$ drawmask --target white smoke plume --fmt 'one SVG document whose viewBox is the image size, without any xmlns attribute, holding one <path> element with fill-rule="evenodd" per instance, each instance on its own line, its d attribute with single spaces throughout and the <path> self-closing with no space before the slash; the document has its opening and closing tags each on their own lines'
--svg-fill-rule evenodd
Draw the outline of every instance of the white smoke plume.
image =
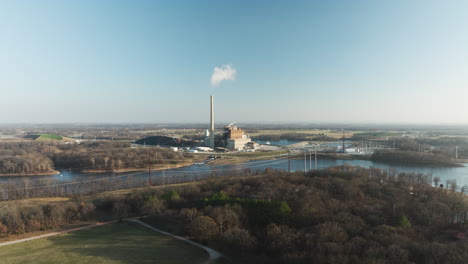
<svg viewBox="0 0 468 264">
<path fill-rule="evenodd" d="M 228 80 L 235 80 L 237 71 L 230 65 L 224 65 L 220 67 L 215 67 L 213 73 L 211 77 L 211 85 L 214 87 L 218 85 L 223 81 Z"/>
</svg>

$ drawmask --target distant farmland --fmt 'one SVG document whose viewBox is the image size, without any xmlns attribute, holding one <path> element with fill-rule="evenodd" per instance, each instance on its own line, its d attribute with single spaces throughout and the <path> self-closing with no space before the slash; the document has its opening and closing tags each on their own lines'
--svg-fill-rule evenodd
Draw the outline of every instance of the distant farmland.
<svg viewBox="0 0 468 264">
<path fill-rule="evenodd" d="M 172 263 L 176 264 L 193 263 L 205 263 L 208 259 L 208 254 L 203 250 L 186 243 L 150 230 L 136 223 L 124 222 L 92 228 L 57 236 L 29 241 L 0 247 L 0 259 L 2 264 L 27 264 L 31 263 L 40 264 L 60 264 L 71 263 L 76 264 L 93 263 L 108 264 L 125 263 L 129 264 L 150 263 Z"/>
</svg>

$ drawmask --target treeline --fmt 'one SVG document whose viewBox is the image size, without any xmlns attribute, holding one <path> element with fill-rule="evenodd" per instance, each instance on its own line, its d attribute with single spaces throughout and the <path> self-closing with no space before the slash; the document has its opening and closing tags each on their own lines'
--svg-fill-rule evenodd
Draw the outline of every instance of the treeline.
<svg viewBox="0 0 468 264">
<path fill-rule="evenodd" d="M 463 159 L 468 157 L 468 140 L 464 137 L 447 137 L 433 138 L 427 137 L 415 138 L 395 136 L 392 136 L 385 140 L 381 139 L 375 139 L 372 137 L 368 137 L 364 139 L 361 139 L 353 137 L 353 140 L 359 141 L 362 140 L 372 140 L 380 145 L 385 146 L 389 148 L 395 148 L 402 151 L 407 151 L 420 152 L 434 154 L 443 156 L 451 158 L 455 158 L 456 152 L 456 148 L 458 145 L 458 157 Z"/>
<path fill-rule="evenodd" d="M 54 170 L 54 166 L 52 161 L 48 156 L 50 149 L 46 149 L 46 144 L 38 142 L 30 142 L 26 143 L 6 143 L 0 144 L 0 174 L 23 174 L 46 173 Z"/>
<path fill-rule="evenodd" d="M 74 201 L 76 202 L 54 203 L 44 205 L 18 206 L 1 206 L 0 215 L 0 238 L 5 236 L 22 234 L 28 232 L 44 231 L 65 225 L 76 223 L 80 221 L 86 221 L 94 218 L 96 213 L 94 203 L 80 201 L 82 202 Z"/>
<path fill-rule="evenodd" d="M 465 228 L 467 223 L 468 202 L 464 195 L 450 190 L 431 187 L 429 176 L 418 174 L 397 174 L 392 171 L 343 166 L 319 171 L 312 171 L 305 176 L 301 173 L 288 174 L 281 172 L 274 172 L 264 177 L 216 180 L 201 184 L 160 190 L 149 190 L 134 192 L 121 199 L 110 199 L 106 206 L 118 217 L 125 217 L 151 211 L 149 223 L 157 223 L 165 219 L 170 223 L 179 222 L 182 228 L 170 227 L 169 231 L 189 236 L 234 257 L 243 263 L 432 263 L 465 263 L 468 256 L 468 243 L 454 239 L 452 234 Z"/>
<path fill-rule="evenodd" d="M 125 217 L 147 215 L 146 221 L 150 223 L 172 223 L 167 226 L 169 231 L 188 236 L 217 249 L 241 263 L 439 263 L 465 263 L 468 256 L 468 245 L 466 241 L 454 239 L 453 233 L 466 229 L 468 205 L 467 198 L 463 194 L 440 188 L 433 188 L 428 175 L 402 173 L 398 174 L 391 170 L 369 169 L 359 167 L 342 166 L 324 170 L 312 171 L 306 174 L 300 173 L 273 172 L 255 177 L 214 179 L 202 183 L 172 187 L 136 190 L 122 197 L 116 196 L 95 198 L 87 202 L 79 201 L 61 204 L 20 206 L 6 206 L 0 210 L 0 234 L 6 235 L 50 228 L 84 219 L 100 217 L 121 219 Z"/>
<path fill-rule="evenodd" d="M 164 148 L 130 148 L 126 146 L 121 147 L 108 143 L 71 145 L 58 153 L 51 156 L 56 167 L 62 169 L 73 168 L 81 168 L 85 170 L 117 170 L 129 168 L 146 168 L 150 165 L 165 164 L 173 164 L 182 163 L 193 158 L 192 154 L 177 152 Z"/>
<path fill-rule="evenodd" d="M 50 172 L 54 170 L 53 162 L 49 158 L 44 156 L 37 153 L 32 154 L 27 154 L 19 156 L 0 156 L 0 174 L 25 174 L 45 173 Z"/>
<path fill-rule="evenodd" d="M 92 170 L 106 170 L 110 171 L 123 169 L 148 167 L 148 165 L 184 163 L 194 157 L 190 154 L 177 153 L 168 149 L 160 148 L 130 148 L 129 144 L 125 143 L 109 142 L 93 142 L 78 144 L 61 144 L 49 142 L 29 142 L 25 143 L 6 143 L 0 144 L 0 174 L 18 174 L 23 175 L 49 172 L 59 169 Z"/>
<path fill-rule="evenodd" d="M 460 136 L 458 137 L 450 137 L 428 138 L 423 138 L 419 140 L 421 144 L 431 145 L 436 147 L 435 153 L 442 154 L 451 157 L 455 157 L 455 149 L 458 145 L 458 158 L 468 158 L 468 139 L 464 136 Z"/>
<path fill-rule="evenodd" d="M 460 166 L 452 161 L 452 159 L 444 155 L 428 153 L 427 152 L 405 151 L 396 151 L 383 150 L 374 152 L 371 156 L 371 160 L 373 161 L 390 163 L 402 165 L 418 165 L 436 167 L 441 167 L 445 166 L 450 167 Z"/>
</svg>

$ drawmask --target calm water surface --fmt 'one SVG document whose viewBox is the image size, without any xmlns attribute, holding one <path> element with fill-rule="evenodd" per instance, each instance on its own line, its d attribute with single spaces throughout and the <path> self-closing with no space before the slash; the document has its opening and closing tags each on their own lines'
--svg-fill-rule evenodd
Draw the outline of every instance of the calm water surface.
<svg viewBox="0 0 468 264">
<path fill-rule="evenodd" d="M 155 178 L 164 176 L 166 177 L 177 176 L 192 177 L 195 175 L 205 176 L 213 174 L 228 173 L 241 173 L 248 171 L 263 170 L 267 168 L 282 170 L 288 170 L 288 159 L 280 159 L 278 160 L 271 160 L 251 161 L 237 164 L 221 165 L 191 165 L 183 168 L 169 169 L 165 171 L 153 171 L 150 176 Z M 448 179 L 456 179 L 458 186 L 468 185 L 468 164 L 464 164 L 466 167 L 446 168 L 439 168 L 408 166 L 398 166 L 364 160 L 347 160 L 319 159 L 316 166 L 320 169 L 346 164 L 354 166 L 359 166 L 367 168 L 371 167 L 383 169 L 394 169 L 398 172 L 405 172 L 429 174 L 440 177 L 442 184 Z M 17 177 L 0 177 L 0 181 L 4 183 L 10 181 L 27 180 L 33 182 L 42 182 L 46 185 L 47 181 L 56 180 L 65 182 L 73 180 L 76 181 L 110 178 L 117 180 L 124 180 L 129 177 L 141 177 L 148 178 L 148 172 L 103 173 L 93 174 L 87 174 L 74 171 L 62 171 L 61 174 L 49 176 Z M 291 171 L 304 171 L 304 159 L 291 160 Z M 314 160 L 312 158 L 312 165 L 306 158 L 306 169 L 315 168 Z"/>
</svg>

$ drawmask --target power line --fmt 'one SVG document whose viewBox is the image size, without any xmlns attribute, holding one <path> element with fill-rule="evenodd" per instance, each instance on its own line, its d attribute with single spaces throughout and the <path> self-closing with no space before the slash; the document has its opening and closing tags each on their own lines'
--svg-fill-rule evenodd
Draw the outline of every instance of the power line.
<svg viewBox="0 0 468 264">
<path fill-rule="evenodd" d="M 117 176 L 101 178 L 96 179 L 86 180 L 75 182 L 59 183 L 48 185 L 37 186 L 25 188 L 10 189 L 10 191 L 23 190 L 28 190 L 44 188 L 69 186 L 74 185 L 100 181 L 113 180 L 121 178 L 133 176 L 142 174 L 142 172 L 135 172 L 137 173 L 126 174 Z M 283 162 L 283 158 L 278 160 L 274 160 L 266 164 L 262 164 L 255 166 L 240 166 L 236 168 L 222 168 L 212 169 L 204 171 L 184 171 L 193 174 L 204 174 L 217 172 L 228 171 L 239 170 L 243 170 L 247 168 L 253 168 L 276 164 Z M 178 172 L 171 172 L 171 176 L 167 176 L 170 177 L 177 176 Z"/>
</svg>

